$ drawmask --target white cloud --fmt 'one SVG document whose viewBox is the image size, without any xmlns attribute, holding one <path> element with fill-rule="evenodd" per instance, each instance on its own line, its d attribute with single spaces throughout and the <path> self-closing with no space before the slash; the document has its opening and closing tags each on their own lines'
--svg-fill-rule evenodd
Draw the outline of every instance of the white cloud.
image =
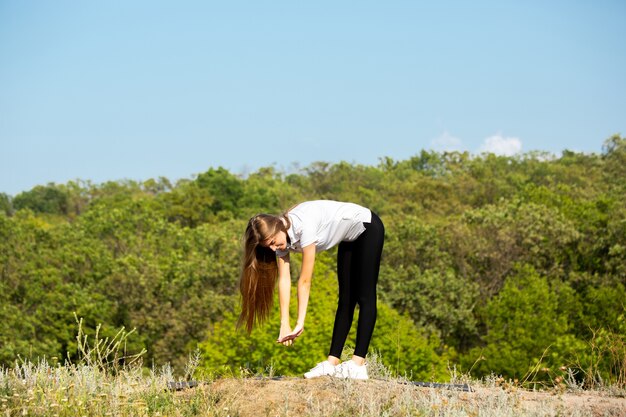
<svg viewBox="0 0 626 417">
<path fill-rule="evenodd" d="M 492 153 L 497 155 L 506 156 L 512 156 L 522 151 L 522 143 L 519 138 L 511 137 L 505 137 L 498 133 L 485 139 L 480 149 L 480 152 Z"/>
<path fill-rule="evenodd" d="M 444 131 L 440 136 L 431 140 L 431 147 L 436 151 L 448 151 L 448 152 L 461 150 L 462 145 L 462 141 L 460 139 L 453 136 L 447 131 Z"/>
</svg>

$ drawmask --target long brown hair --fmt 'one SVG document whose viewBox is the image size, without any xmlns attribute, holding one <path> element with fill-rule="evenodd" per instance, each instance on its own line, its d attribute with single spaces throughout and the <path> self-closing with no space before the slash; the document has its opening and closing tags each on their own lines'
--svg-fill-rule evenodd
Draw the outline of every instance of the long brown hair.
<svg viewBox="0 0 626 417">
<path fill-rule="evenodd" d="M 237 325 L 238 327 L 244 324 L 249 334 L 255 324 L 259 324 L 265 321 L 269 316 L 273 300 L 273 295 L 278 275 L 278 267 L 275 252 L 261 244 L 281 231 L 287 233 L 290 223 L 286 213 L 280 216 L 261 214 L 255 216 L 249 220 L 244 236 L 244 250 L 239 287 L 240 286 L 242 310 Z"/>
</svg>

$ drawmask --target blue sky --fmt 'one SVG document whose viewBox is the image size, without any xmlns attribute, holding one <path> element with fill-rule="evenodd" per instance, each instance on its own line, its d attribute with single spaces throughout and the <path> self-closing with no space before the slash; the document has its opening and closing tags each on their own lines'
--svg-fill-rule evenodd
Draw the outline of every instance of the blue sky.
<svg viewBox="0 0 626 417">
<path fill-rule="evenodd" d="M 50 1 L 0 0 L 0 192 L 15 195 L 36 185 L 80 179 L 97 183 L 123 179 L 142 180 L 164 176 L 175 182 L 221 165 L 237 174 L 272 165 L 286 171 L 318 161 L 376 164 L 381 156 L 404 160 L 424 149 L 486 151 L 508 154 L 538 150 L 559 154 L 563 149 L 600 153 L 603 141 L 615 132 L 626 135 L 626 2 L 622 1 L 359 1 L 102 1 Z"/>
</svg>

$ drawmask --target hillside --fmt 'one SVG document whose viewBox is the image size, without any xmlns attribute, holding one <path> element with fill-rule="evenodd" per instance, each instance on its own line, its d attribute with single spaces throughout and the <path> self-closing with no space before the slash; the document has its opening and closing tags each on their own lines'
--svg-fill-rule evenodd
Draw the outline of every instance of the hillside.
<svg viewBox="0 0 626 417">
<path fill-rule="evenodd" d="M 82 181 L 42 185 L 14 196 L 0 193 L 0 366 L 12 367 L 16 359 L 64 358 L 76 362 L 80 356 L 75 327 L 79 318 L 88 337 L 113 338 L 120 329 L 135 330 L 124 343 L 124 354 L 142 353 L 143 364 L 159 367 L 170 364 L 175 375 L 183 375 L 189 356 L 198 352 L 200 371 L 214 375 L 229 375 L 243 368 L 257 374 L 300 375 L 326 356 L 337 305 L 336 249 L 318 254 L 316 261 L 304 333 L 289 350 L 275 343 L 280 321 L 276 305 L 265 327 L 256 327 L 250 335 L 236 330 L 242 234 L 250 217 L 259 213 L 279 213 L 301 201 L 319 199 L 350 201 L 371 208 L 384 221 L 386 233 L 378 289 L 378 317 L 369 353 L 376 352 L 392 376 L 408 375 L 417 380 L 448 381 L 450 366 L 477 379 L 494 374 L 513 380 L 540 382 L 549 386 L 571 374 L 584 389 L 626 385 L 626 139 L 617 135 L 607 139 L 601 155 L 564 151 L 560 157 L 534 151 L 513 157 L 425 151 L 401 161 L 383 157 L 377 166 L 320 162 L 294 172 L 280 172 L 271 166 L 241 177 L 221 168 L 211 168 L 189 180 L 112 181 L 100 185 Z M 301 257 L 292 256 L 292 284 L 298 279 Z M 292 319 L 296 317 L 296 285 L 292 285 Z M 354 331 L 345 346 L 354 346 Z"/>
</svg>

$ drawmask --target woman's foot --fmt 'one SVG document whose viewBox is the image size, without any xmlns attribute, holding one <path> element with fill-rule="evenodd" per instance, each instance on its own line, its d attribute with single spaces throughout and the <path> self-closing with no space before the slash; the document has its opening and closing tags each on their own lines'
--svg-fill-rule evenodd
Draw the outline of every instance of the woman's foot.
<svg viewBox="0 0 626 417">
<path fill-rule="evenodd" d="M 305 373 L 304 376 L 307 379 L 324 376 L 334 376 L 336 372 L 336 366 L 335 366 L 327 360 L 317 364 L 317 365 L 308 372 Z"/>
<path fill-rule="evenodd" d="M 350 360 L 337 365 L 334 376 L 339 378 L 346 379 L 368 380 L 367 365 L 365 364 L 361 365 L 357 365 L 354 361 Z"/>
</svg>

